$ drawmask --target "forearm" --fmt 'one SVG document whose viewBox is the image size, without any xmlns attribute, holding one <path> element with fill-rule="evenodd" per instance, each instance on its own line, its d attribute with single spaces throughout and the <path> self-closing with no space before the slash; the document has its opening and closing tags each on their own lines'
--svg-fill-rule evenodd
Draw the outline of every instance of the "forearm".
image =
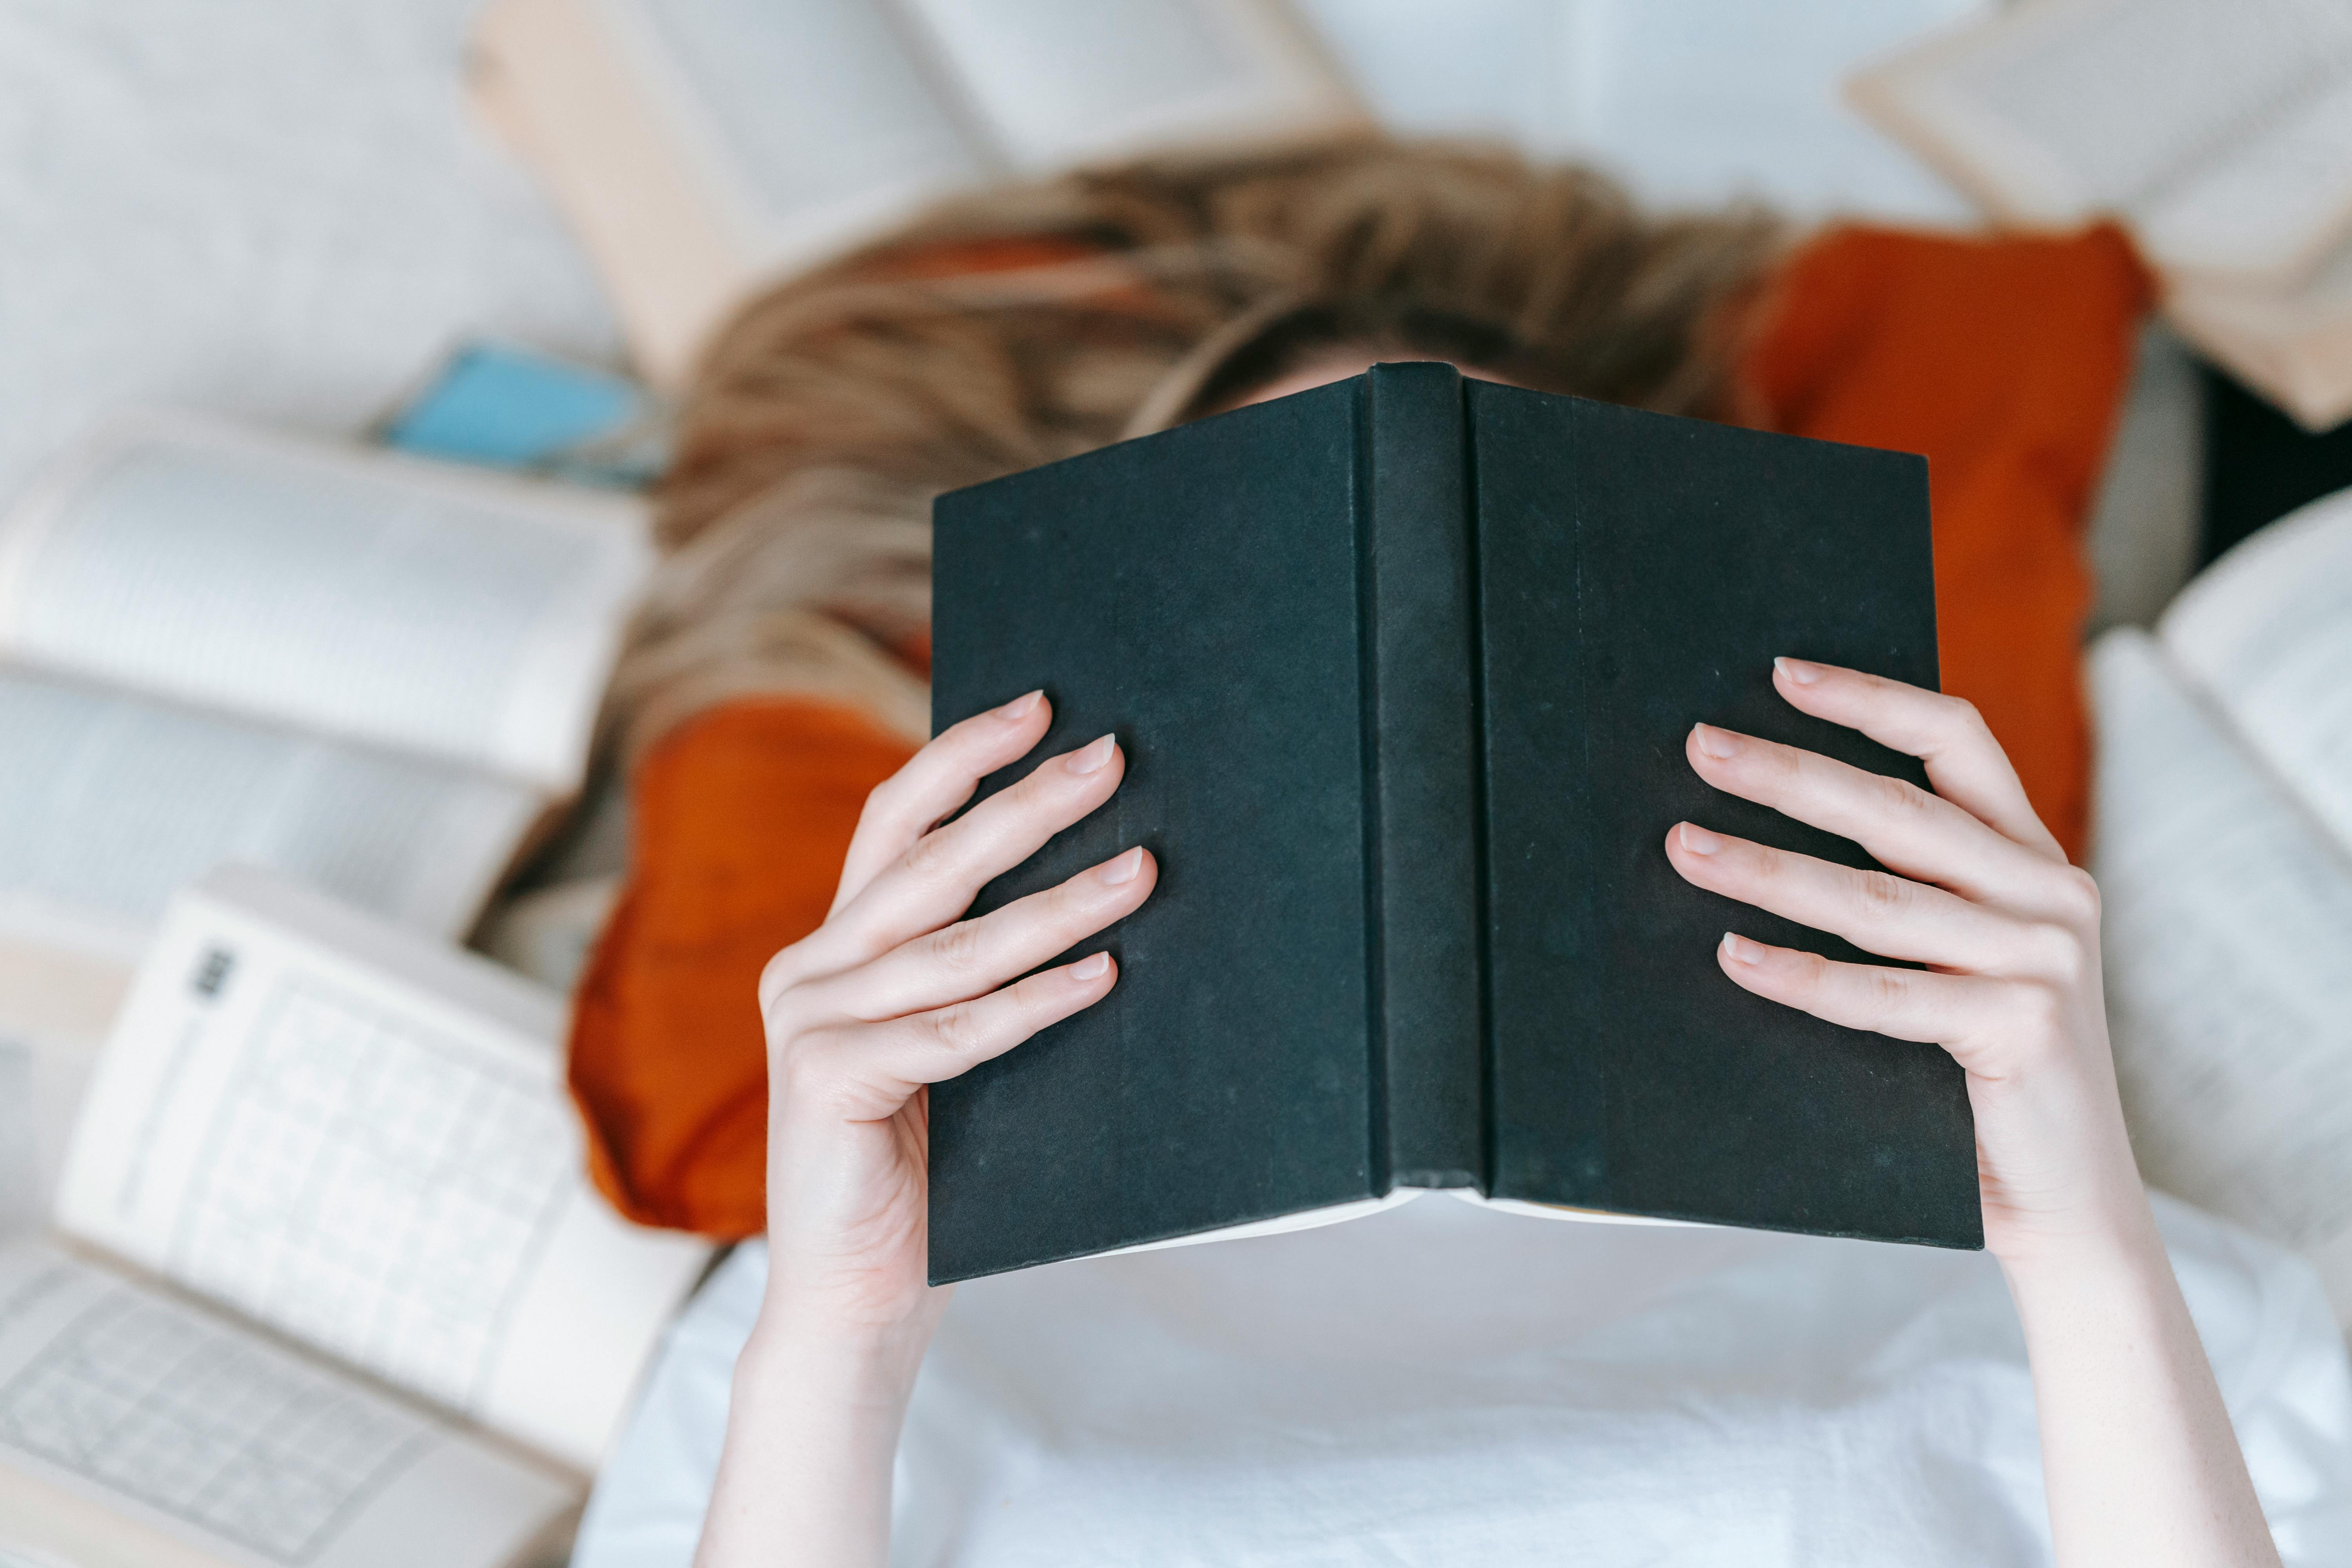
<svg viewBox="0 0 2352 1568">
<path fill-rule="evenodd" d="M 1124 757 L 1109 734 L 1034 769 L 1019 783 L 965 810 L 982 779 L 1024 757 L 1051 724 L 1051 706 L 1037 690 L 950 727 L 867 798 L 825 923 L 772 957 L 761 976 L 758 998 L 770 1045 L 769 1290 L 759 1320 L 737 1361 L 722 1453 L 696 1561 L 705 1568 L 879 1568 L 888 1555 L 892 1470 L 908 1398 L 950 1290 L 927 1284 L 929 1086 L 955 1077 L 1109 994 L 1118 968 L 1106 952 L 1046 969 L 1040 966 L 1137 909 L 1155 886 L 1157 863 L 1141 847 L 984 916 L 961 920 L 979 890 L 1108 799 L 1123 776 Z"/>
<path fill-rule="evenodd" d="M 2024 1331 L 2032 1366 L 2056 1560 L 2062 1568 L 2275 1565 L 2278 1561 L 2219 1390 L 2143 1194 L 2134 1194 L 2095 1239 L 2067 1255 L 2005 1265 Z"/>
<path fill-rule="evenodd" d="M 2095 882 L 2065 860 L 1980 716 L 1966 703 L 1848 669 L 1778 659 L 1774 687 L 1794 708 L 1923 760 L 1933 794 L 1801 751 L 1704 725 L 1694 727 L 1685 754 L 1708 784 L 1859 843 L 1887 870 L 1857 872 L 1680 823 L 1665 841 L 1670 862 L 1692 883 L 1923 969 L 1850 963 L 1726 934 L 1718 961 L 1742 988 L 1846 1026 L 1941 1045 L 1965 1071 L 1974 1116 L 1986 1243 L 2008 1273 L 2031 1356 L 2054 1543 L 2063 1567 L 2275 1564 L 2277 1561 L 2221 1395 L 2172 1273 L 2137 1173 L 2116 1091 L 2099 980 L 2100 903 Z"/>
<path fill-rule="evenodd" d="M 696 1561 L 699 1568 L 877 1568 L 887 1560 L 894 1452 L 920 1351 L 910 1358 L 877 1341 L 830 1340 L 796 1333 L 787 1325 L 763 1321 L 748 1341 L 736 1364 L 722 1458 Z"/>
</svg>

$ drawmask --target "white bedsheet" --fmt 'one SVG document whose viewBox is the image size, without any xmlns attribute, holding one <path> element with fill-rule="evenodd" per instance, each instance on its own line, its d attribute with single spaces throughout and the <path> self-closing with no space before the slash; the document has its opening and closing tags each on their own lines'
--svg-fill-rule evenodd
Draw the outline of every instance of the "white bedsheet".
<svg viewBox="0 0 2352 1568">
<path fill-rule="evenodd" d="M 907 1568 L 1080 1565 L 1690 1564 L 1990 1568 L 2047 1562 L 2049 1547 L 2022 1340 L 1997 1265 L 1986 1255 L 1743 1232 L 1589 1226 L 1520 1218 L 1430 1196 L 1373 1217 L 1304 1233 L 1054 1266 L 960 1287 L 917 1390 L 899 1463 L 895 1564 Z M 2352 1373 L 2317 1282 L 2300 1260 L 2167 1199 L 2158 1215 L 2283 1552 L 2291 1568 L 2352 1562 Z M 641 1407 L 592 1500 L 574 1568 L 681 1568 L 688 1562 L 717 1457 L 731 1365 L 764 1286 L 764 1250 L 752 1245 L 733 1256 L 676 1326 Z"/>
</svg>

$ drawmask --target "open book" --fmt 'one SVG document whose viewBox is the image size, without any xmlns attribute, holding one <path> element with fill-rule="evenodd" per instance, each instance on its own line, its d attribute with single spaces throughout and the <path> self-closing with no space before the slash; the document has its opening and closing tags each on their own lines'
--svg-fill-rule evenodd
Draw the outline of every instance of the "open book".
<svg viewBox="0 0 2352 1568">
<path fill-rule="evenodd" d="M 2125 1102 L 2143 1173 L 2154 1184 L 2305 1251 L 2321 1269 L 2341 1321 L 2352 1328 L 2352 492 L 2342 492 L 2263 531 L 2226 555 L 2176 599 L 2154 634 L 2117 629 L 2095 647 L 2091 661 L 2100 738 L 2095 867 L 2105 896 L 2105 949 L 2111 1021 Z"/>
<path fill-rule="evenodd" d="M 174 415 L 143 415 L 107 426 L 49 470 L 0 526 L 0 944 L 26 942 L 134 961 L 173 891 L 226 858 L 266 865 L 415 930 L 460 936 L 542 813 L 578 788 L 606 672 L 652 552 L 638 501 L 385 454 L 272 437 Z"/>
<path fill-rule="evenodd" d="M 2121 218 L 2163 278 L 2173 323 L 2235 374 L 2315 429 L 2352 415 L 2352 8 L 2316 0 L 2040 0 L 1872 68 L 1851 84 L 1855 104 L 1979 200 L 1999 219 L 2025 226 L 2071 226 L 2102 215 Z"/>
<path fill-rule="evenodd" d="M 622 1222 L 583 1181 L 581 1140 L 560 1087 L 561 999 L 493 965 L 245 868 L 226 868 L 177 900 L 107 1047 L 78 1127 L 55 1212 L 61 1244 L 30 1240 L 0 1251 L 0 1543 L 171 1537 L 189 1560 L 262 1564 L 501 1564 L 560 1524 L 617 1427 L 664 1324 L 707 1260 L 703 1244 Z"/>
<path fill-rule="evenodd" d="M 932 200 L 1011 175 L 1029 175 L 1160 145 L 1268 141 L 1352 129 L 1363 122 L 1349 93 L 1280 0 L 715 0 L 683 5 L 640 0 L 494 0 L 477 33 L 471 89 L 479 111 L 543 176 L 606 278 L 641 370 L 657 383 L 676 384 L 720 317 L 764 280 L 867 237 Z"/>
<path fill-rule="evenodd" d="M 1166 867 L 1160 891 L 1103 936 L 1122 968 L 1106 999 L 930 1091 L 929 1268 L 934 1283 L 1201 1234 L 1326 1223 L 1431 1189 L 1463 1190 L 1530 1212 L 1576 1210 L 1970 1247 L 1982 1245 L 1973 1125 L 1961 1070 L 1940 1047 L 1841 1028 L 1736 986 L 1716 957 L 1726 929 L 1853 962 L 1865 956 L 1835 938 L 1697 889 L 1674 871 L 1664 840 L 1681 819 L 1857 868 L 1872 864 L 1857 845 L 1707 787 L 1685 760 L 1691 725 L 1704 720 L 1924 783 L 1919 763 L 1790 707 L 1771 686 L 1776 655 L 1825 659 L 1933 688 L 1938 676 L 1926 465 L 1919 458 L 1729 427 L 1466 378 L 1444 363 L 1401 363 L 940 496 L 934 513 L 934 729 L 1041 687 L 1055 706 L 1041 757 L 1115 730 L 1130 770 L 1110 802 L 981 892 L 975 912 L 1003 907 L 1140 842 Z M 984 781 L 981 799 L 1025 774 L 1025 763 Z"/>
</svg>

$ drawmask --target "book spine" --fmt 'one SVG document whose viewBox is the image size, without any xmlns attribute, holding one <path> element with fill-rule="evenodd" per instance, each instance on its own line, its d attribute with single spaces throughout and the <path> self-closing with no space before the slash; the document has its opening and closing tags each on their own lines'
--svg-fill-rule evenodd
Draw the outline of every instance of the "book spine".
<svg viewBox="0 0 2352 1568">
<path fill-rule="evenodd" d="M 1485 1087 L 1479 801 L 1471 479 L 1462 377 L 1449 364 L 1376 364 L 1364 382 L 1359 438 L 1364 472 L 1359 513 L 1372 1017 L 1372 1153 L 1380 1188 L 1484 1186 Z"/>
</svg>

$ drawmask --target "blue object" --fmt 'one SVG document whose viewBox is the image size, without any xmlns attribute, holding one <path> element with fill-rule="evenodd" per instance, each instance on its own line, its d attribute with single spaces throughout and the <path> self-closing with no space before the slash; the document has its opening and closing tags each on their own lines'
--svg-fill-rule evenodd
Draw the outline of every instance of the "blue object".
<svg viewBox="0 0 2352 1568">
<path fill-rule="evenodd" d="M 652 401 L 640 386 L 625 377 L 505 344 L 481 343 L 465 347 L 452 356 L 433 384 L 392 419 L 383 437 L 387 445 L 424 456 L 515 469 L 572 468 L 583 447 L 622 436 L 654 414 Z M 622 483 L 645 476 L 611 475 Z"/>
</svg>

